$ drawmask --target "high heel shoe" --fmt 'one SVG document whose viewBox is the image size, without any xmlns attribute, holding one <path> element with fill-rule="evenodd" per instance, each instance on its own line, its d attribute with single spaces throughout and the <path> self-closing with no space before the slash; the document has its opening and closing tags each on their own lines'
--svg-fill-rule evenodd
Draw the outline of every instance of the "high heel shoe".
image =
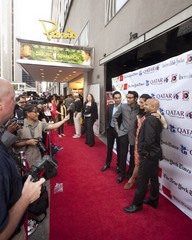
<svg viewBox="0 0 192 240">
<path fill-rule="evenodd" d="M 131 189 L 133 186 L 135 182 L 136 181 L 129 182 L 129 181 L 124 185 L 124 189 L 127 190 Z"/>
</svg>

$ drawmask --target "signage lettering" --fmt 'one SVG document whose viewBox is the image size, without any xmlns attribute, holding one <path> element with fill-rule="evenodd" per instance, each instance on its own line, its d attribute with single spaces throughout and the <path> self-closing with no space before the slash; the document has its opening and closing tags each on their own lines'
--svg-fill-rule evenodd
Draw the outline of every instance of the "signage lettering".
<svg viewBox="0 0 192 240">
<path fill-rule="evenodd" d="M 48 40 L 50 41 L 52 39 L 62 39 L 60 38 L 67 39 L 74 39 L 76 38 L 76 34 L 75 32 L 70 30 L 69 28 L 66 33 L 64 32 L 60 32 L 56 31 L 58 30 L 58 24 L 56 22 L 49 20 L 51 21 L 45 20 L 39 20 L 42 24 L 45 31 L 46 32 L 42 33 L 46 35 Z M 52 24 L 53 27 L 51 29 L 47 29 L 45 23 L 46 22 Z"/>
</svg>

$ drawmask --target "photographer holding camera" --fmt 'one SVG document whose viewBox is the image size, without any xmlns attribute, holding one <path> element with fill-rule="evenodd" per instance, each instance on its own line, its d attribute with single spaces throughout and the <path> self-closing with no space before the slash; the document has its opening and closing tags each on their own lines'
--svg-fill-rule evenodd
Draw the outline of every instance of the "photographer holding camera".
<svg viewBox="0 0 192 240">
<path fill-rule="evenodd" d="M 62 125 L 62 124 L 68 120 L 68 116 L 63 119 L 63 120 L 53 124 L 51 124 L 44 122 L 38 120 L 39 113 L 36 105 L 32 104 L 28 104 L 23 108 L 25 117 L 24 122 L 24 126 L 20 129 L 17 132 L 20 139 L 26 139 L 23 144 L 23 149 L 21 150 L 25 151 L 25 154 L 27 159 L 30 166 L 36 164 L 42 158 L 41 151 L 43 152 L 44 151 L 44 147 L 41 140 L 42 140 L 42 132 L 44 131 L 56 129 Z"/>
<path fill-rule="evenodd" d="M 14 239 L 26 240 L 26 235 L 24 229 L 23 224 L 25 220 L 25 213 L 29 205 L 37 199 L 39 198 L 41 191 L 41 186 L 46 180 L 42 178 L 36 182 L 31 182 L 31 176 L 29 176 L 23 186 L 22 180 L 17 170 L 16 165 L 12 157 L 5 149 L 4 145 L 1 140 L 0 149 L 0 212 L 0 240 Z M 0 139 L 4 132 L 4 123 L 13 116 L 14 109 L 15 105 L 15 94 L 14 90 L 12 86 L 6 79 L 0 78 L 0 86 L 1 84 L 0 93 Z"/>
</svg>

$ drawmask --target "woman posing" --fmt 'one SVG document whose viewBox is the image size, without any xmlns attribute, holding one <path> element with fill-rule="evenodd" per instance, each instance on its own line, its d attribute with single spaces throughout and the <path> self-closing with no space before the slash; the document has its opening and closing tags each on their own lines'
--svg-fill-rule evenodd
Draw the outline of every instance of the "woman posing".
<svg viewBox="0 0 192 240">
<path fill-rule="evenodd" d="M 58 117 L 58 121 L 62 121 L 67 115 L 67 109 L 65 105 L 64 100 L 60 100 L 57 106 L 56 113 L 57 111 Z M 58 135 L 61 139 L 62 136 L 65 136 L 64 131 L 64 124 L 62 124 L 58 129 Z"/>
<path fill-rule="evenodd" d="M 88 94 L 87 97 L 87 98 L 83 106 L 83 115 L 84 125 L 85 129 L 86 139 L 85 143 L 87 144 L 91 147 L 93 147 L 95 143 L 93 128 L 93 126 L 95 122 L 98 118 L 98 110 L 97 105 L 94 98 L 92 94 Z"/>
</svg>

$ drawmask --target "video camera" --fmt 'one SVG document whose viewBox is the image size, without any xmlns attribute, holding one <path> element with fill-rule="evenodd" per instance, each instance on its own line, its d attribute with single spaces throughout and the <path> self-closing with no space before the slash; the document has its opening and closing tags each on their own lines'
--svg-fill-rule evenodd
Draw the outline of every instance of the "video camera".
<svg viewBox="0 0 192 240">
<path fill-rule="evenodd" d="M 36 165 L 32 165 L 30 169 L 25 175 L 26 179 L 28 175 L 31 175 L 32 177 L 32 181 L 34 182 L 38 181 L 41 177 L 43 177 L 47 180 L 48 180 L 57 175 L 58 169 L 57 171 L 58 164 L 59 163 L 55 160 L 49 155 L 44 155 L 42 159 L 39 161 L 38 161 Z"/>
</svg>

